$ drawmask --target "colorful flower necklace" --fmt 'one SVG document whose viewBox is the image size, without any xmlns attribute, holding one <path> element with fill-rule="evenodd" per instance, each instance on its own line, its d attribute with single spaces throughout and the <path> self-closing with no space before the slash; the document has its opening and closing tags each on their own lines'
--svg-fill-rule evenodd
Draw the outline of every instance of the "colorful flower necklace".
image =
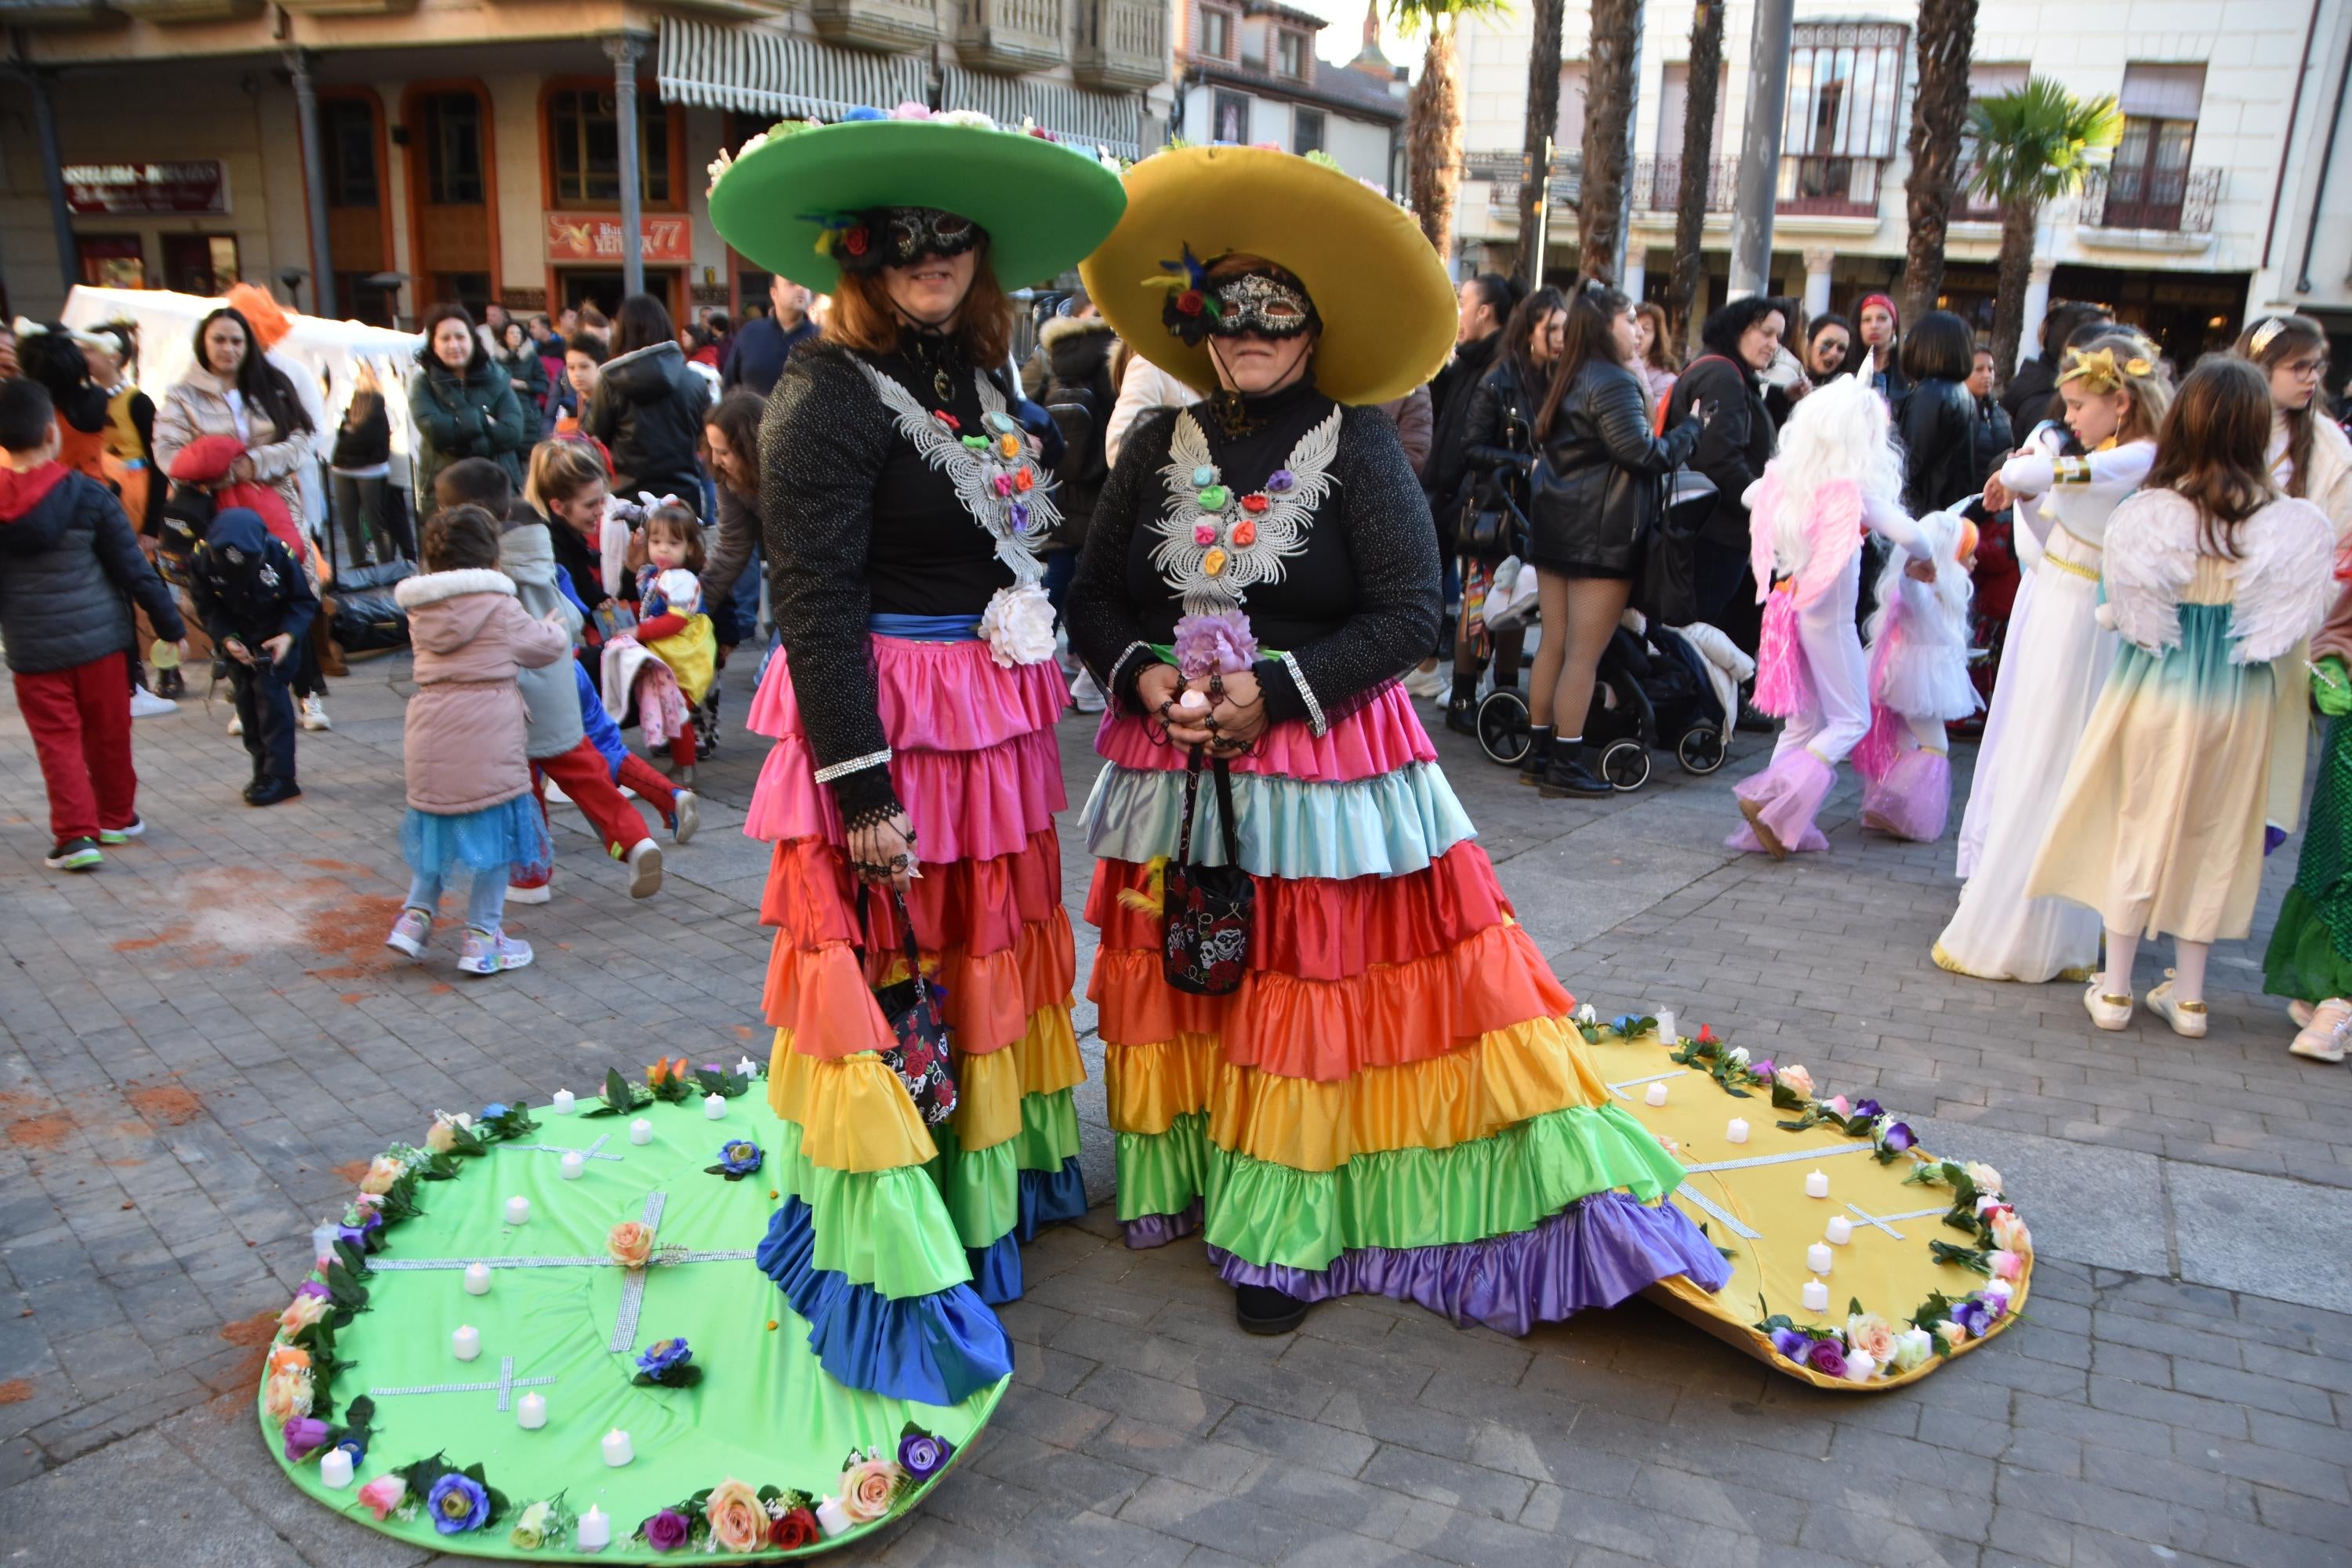
<svg viewBox="0 0 2352 1568">
<path fill-rule="evenodd" d="M 965 432 L 959 418 L 945 410 L 928 410 L 903 384 L 858 357 L 856 362 L 893 416 L 899 431 L 930 467 L 948 475 L 964 509 L 996 543 L 995 556 L 1013 573 L 1017 585 L 1034 585 L 1043 576 L 1035 547 L 1059 526 L 1061 515 L 1050 494 L 1050 483 L 1039 461 L 1039 444 L 1008 414 L 1003 397 L 986 375 L 972 372 L 982 410 L 982 433 Z"/>
<path fill-rule="evenodd" d="M 1283 465 L 1268 477 L 1263 489 L 1237 496 L 1212 459 L 1207 437 L 1191 409 L 1178 415 L 1168 463 L 1161 471 L 1168 489 L 1168 508 L 1155 525 L 1160 541 L 1152 550 L 1152 563 L 1168 584 L 1181 595 L 1187 614 L 1213 614 L 1241 605 L 1249 586 L 1281 581 L 1286 560 L 1303 552 L 1313 514 L 1335 482 L 1328 470 L 1337 452 L 1343 414 L 1338 407 L 1300 438 Z"/>
</svg>

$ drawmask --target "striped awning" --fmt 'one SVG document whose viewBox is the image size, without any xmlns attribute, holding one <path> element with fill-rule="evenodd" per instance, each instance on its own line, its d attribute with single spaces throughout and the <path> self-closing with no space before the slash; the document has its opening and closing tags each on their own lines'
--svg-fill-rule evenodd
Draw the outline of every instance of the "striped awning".
<svg viewBox="0 0 2352 1568">
<path fill-rule="evenodd" d="M 927 62 L 919 57 L 874 54 L 841 48 L 757 24 L 725 25 L 665 16 L 660 26 L 657 76 L 663 101 L 784 118 L 812 115 L 830 121 L 860 105 L 887 110 L 903 101 L 927 102 L 929 84 Z"/>
<path fill-rule="evenodd" d="M 941 109 L 973 109 L 988 114 L 1001 125 L 1017 128 L 1025 120 L 1087 148 L 1099 146 L 1130 161 L 1140 157 L 1142 107 L 1140 95 L 1097 92 L 1056 84 L 985 75 L 951 65 L 942 68 Z"/>
</svg>

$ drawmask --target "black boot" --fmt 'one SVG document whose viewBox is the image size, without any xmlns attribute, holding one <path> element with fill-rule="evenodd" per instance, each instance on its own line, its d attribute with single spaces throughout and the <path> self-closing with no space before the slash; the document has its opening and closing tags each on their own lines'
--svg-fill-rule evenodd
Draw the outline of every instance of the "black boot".
<svg viewBox="0 0 2352 1568">
<path fill-rule="evenodd" d="M 1538 784 L 1549 761 L 1554 742 L 1554 729 L 1550 726 L 1536 726 L 1529 729 L 1529 747 L 1519 765 L 1519 782 L 1530 785 Z"/>
<path fill-rule="evenodd" d="M 1454 674 L 1452 692 L 1448 701 L 1445 717 L 1446 727 L 1456 732 L 1475 736 L 1477 732 L 1477 707 L 1476 689 L 1478 677 L 1475 672 L 1466 675 L 1457 670 Z"/>
<path fill-rule="evenodd" d="M 1538 794 L 1547 798 L 1607 796 L 1614 792 L 1610 784 L 1591 770 L 1590 750 L 1580 742 L 1563 742 L 1554 748 L 1552 760 L 1538 782 Z"/>
<path fill-rule="evenodd" d="M 1243 1285 L 1236 1287 L 1236 1317 L 1238 1325 L 1246 1332 L 1263 1335 L 1276 1335 L 1291 1332 L 1297 1328 L 1307 1312 L 1310 1303 L 1270 1287 Z"/>
<path fill-rule="evenodd" d="M 158 694 L 168 699 L 176 700 L 186 697 L 184 679 L 181 668 L 176 666 L 158 671 Z"/>
</svg>

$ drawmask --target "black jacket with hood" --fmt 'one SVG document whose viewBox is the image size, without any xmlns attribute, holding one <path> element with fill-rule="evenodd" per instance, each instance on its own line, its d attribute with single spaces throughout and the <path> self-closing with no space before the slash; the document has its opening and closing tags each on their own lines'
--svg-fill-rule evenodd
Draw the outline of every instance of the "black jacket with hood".
<svg viewBox="0 0 2352 1568">
<path fill-rule="evenodd" d="M 318 602 L 302 570 L 282 543 L 269 534 L 257 511 L 234 507 L 218 512 L 194 554 L 190 593 L 205 630 L 216 645 L 235 638 L 258 659 L 267 658 L 260 645 L 283 632 L 299 649 L 317 611 Z"/>
<path fill-rule="evenodd" d="M 706 379 L 689 367 L 682 351 L 675 342 L 664 342 L 617 356 L 603 366 L 582 426 L 585 432 L 604 442 L 612 454 L 614 493 L 633 498 L 640 491 L 674 495 L 699 518 L 704 503 L 697 453 L 709 398 Z"/>
<path fill-rule="evenodd" d="M 0 467 L 0 639 L 5 639 L 6 665 L 15 673 L 37 674 L 70 668 L 131 647 L 134 631 L 126 595 L 146 610 L 158 636 L 175 642 L 186 633 L 172 595 L 147 561 L 118 500 L 104 485 L 58 464 L 48 464 L 26 473 Z"/>
</svg>

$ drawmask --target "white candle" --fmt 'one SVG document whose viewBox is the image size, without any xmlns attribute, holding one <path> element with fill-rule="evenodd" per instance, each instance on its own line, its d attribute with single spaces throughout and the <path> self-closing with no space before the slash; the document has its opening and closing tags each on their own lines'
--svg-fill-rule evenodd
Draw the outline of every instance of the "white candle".
<svg viewBox="0 0 2352 1568">
<path fill-rule="evenodd" d="M 1749 1124 L 1742 1118 L 1731 1118 L 1727 1123 L 1726 1136 L 1728 1142 L 1738 1144 L 1748 1142 L 1749 1135 Z"/>
<path fill-rule="evenodd" d="M 522 1395 L 518 1403 L 517 1415 L 519 1424 L 523 1429 L 535 1430 L 545 1426 L 547 1420 L 546 1404 L 543 1396 L 536 1393 L 529 1393 Z"/>
<path fill-rule="evenodd" d="M 1807 1266 L 1815 1275 L 1826 1275 L 1832 1269 L 1833 1257 L 1831 1247 L 1825 1243 L 1816 1242 L 1809 1246 L 1807 1251 Z"/>
<path fill-rule="evenodd" d="M 565 1180 L 579 1180 L 585 1173 L 585 1156 L 581 1151 L 567 1151 L 562 1156 L 560 1162 L 561 1177 Z"/>
<path fill-rule="evenodd" d="M 1810 1312 L 1820 1313 L 1828 1310 L 1829 1298 L 1828 1287 L 1821 1280 L 1817 1279 L 1807 1281 L 1802 1288 L 1801 1294 L 1803 1309 Z"/>
<path fill-rule="evenodd" d="M 634 1457 L 630 1437 L 626 1432 L 615 1428 L 608 1431 L 602 1439 L 602 1449 L 604 1461 L 610 1467 L 621 1467 L 629 1464 Z"/>
<path fill-rule="evenodd" d="M 463 1274 L 464 1288 L 467 1293 L 478 1296 L 487 1294 L 490 1289 L 491 1273 L 486 1263 L 478 1261 L 468 1264 Z"/>
<path fill-rule="evenodd" d="M 1644 1096 L 1646 1104 L 1652 1107 L 1661 1107 L 1666 1104 L 1668 1097 L 1668 1090 L 1665 1083 L 1662 1081 L 1650 1083 Z"/>
<path fill-rule="evenodd" d="M 478 1358 L 482 1351 L 479 1331 L 472 1325 L 461 1325 L 452 1333 L 452 1348 L 454 1355 L 460 1361 L 470 1362 Z"/>
<path fill-rule="evenodd" d="M 1805 1181 L 1805 1193 L 1810 1198 L 1825 1199 L 1829 1194 L 1829 1180 L 1825 1173 L 1817 1169 L 1807 1174 Z"/>
<path fill-rule="evenodd" d="M 610 1518 L 595 1506 L 592 1505 L 591 1509 L 577 1521 L 577 1546 L 583 1551 L 602 1551 L 610 1542 Z"/>
<path fill-rule="evenodd" d="M 575 1105 L 575 1098 L 571 1090 L 560 1089 L 553 1094 L 550 1109 L 552 1114 L 566 1115 L 573 1113 Z"/>
<path fill-rule="evenodd" d="M 727 1101 L 725 1097 L 719 1094 L 714 1093 L 705 1098 L 704 1110 L 707 1120 L 716 1121 L 724 1119 L 727 1113 Z"/>
<path fill-rule="evenodd" d="M 1661 1010 L 1656 1014 L 1658 1039 L 1664 1044 L 1675 1045 L 1679 1043 L 1675 1013 L 1671 1010 Z"/>
<path fill-rule="evenodd" d="M 747 1056 L 740 1058 L 735 1070 L 739 1075 L 749 1077 L 754 1075 L 758 1069 L 758 1064 Z"/>
<path fill-rule="evenodd" d="M 631 1144 L 641 1146 L 650 1144 L 653 1137 L 653 1128 L 649 1121 L 640 1118 L 632 1121 L 629 1131 Z"/>
<path fill-rule="evenodd" d="M 313 1228 L 314 1260 L 321 1272 L 336 1259 L 334 1245 L 339 1236 L 339 1228 L 334 1223 L 323 1223 Z"/>
<path fill-rule="evenodd" d="M 351 1454 L 340 1447 L 327 1451 L 320 1458 L 320 1479 L 324 1485 L 332 1489 L 341 1489 L 350 1485 L 353 1474 Z"/>
<path fill-rule="evenodd" d="M 516 1194 L 507 1200 L 505 1210 L 506 1222 L 509 1225 L 521 1225 L 530 1221 L 530 1206 L 528 1198 Z"/>
<path fill-rule="evenodd" d="M 1853 1225 L 1851 1220 L 1843 1215 L 1832 1215 L 1827 1224 L 1826 1235 L 1828 1242 L 1840 1247 L 1850 1244 L 1853 1235 Z"/>
</svg>

